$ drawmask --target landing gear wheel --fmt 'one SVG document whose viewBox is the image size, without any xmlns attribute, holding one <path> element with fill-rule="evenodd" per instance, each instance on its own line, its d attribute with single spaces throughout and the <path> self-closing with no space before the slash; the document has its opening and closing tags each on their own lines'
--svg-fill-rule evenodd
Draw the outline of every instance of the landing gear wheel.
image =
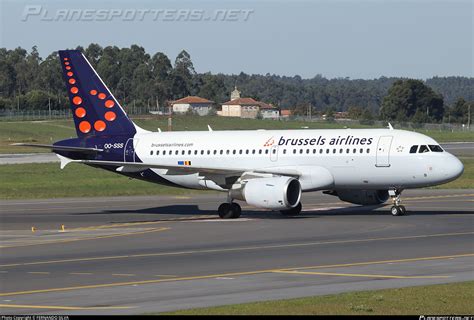
<svg viewBox="0 0 474 320">
<path fill-rule="evenodd" d="M 241 213 L 241 208 L 239 204 L 235 203 L 231 203 L 230 205 L 230 209 L 232 213 L 231 219 L 236 219 L 240 217 Z"/>
<path fill-rule="evenodd" d="M 398 216 L 405 215 L 406 213 L 406 208 L 402 205 L 401 204 L 401 194 L 402 190 L 396 189 L 392 190 L 388 190 L 391 197 L 393 202 L 393 206 L 392 206 L 390 211 L 393 216 Z"/>
<path fill-rule="evenodd" d="M 399 207 L 400 211 L 401 209 L 402 215 L 405 215 L 406 214 L 406 210 L 405 206 L 401 205 Z"/>
<path fill-rule="evenodd" d="M 300 201 L 298 204 L 298 205 L 293 208 L 286 210 L 282 210 L 280 211 L 282 215 L 287 216 L 296 216 L 300 214 L 302 209 L 302 205 Z"/>
<path fill-rule="evenodd" d="M 225 219 L 229 219 L 232 217 L 232 213 L 230 209 L 230 204 L 228 203 L 222 203 L 218 208 L 218 213 L 220 218 Z"/>
<path fill-rule="evenodd" d="M 235 219 L 240 217 L 241 213 L 241 208 L 239 204 L 235 203 L 223 203 L 219 206 L 218 211 L 219 217 L 223 219 Z"/>
<path fill-rule="evenodd" d="M 400 208 L 403 206 L 392 206 L 391 209 L 391 214 L 394 216 L 400 216 L 404 214 L 405 210 L 405 209 Z"/>
</svg>

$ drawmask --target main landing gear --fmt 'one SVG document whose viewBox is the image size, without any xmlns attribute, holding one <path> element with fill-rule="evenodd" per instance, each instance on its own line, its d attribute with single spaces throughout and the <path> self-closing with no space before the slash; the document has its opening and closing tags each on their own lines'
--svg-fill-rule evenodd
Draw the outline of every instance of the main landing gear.
<svg viewBox="0 0 474 320">
<path fill-rule="evenodd" d="M 393 206 L 392 206 L 390 211 L 393 216 L 399 216 L 404 215 L 406 214 L 406 210 L 405 206 L 401 205 L 401 190 L 400 190 L 394 189 L 396 190 L 389 190 L 389 194 L 393 202 Z"/>
<path fill-rule="evenodd" d="M 218 213 L 220 218 L 225 219 L 235 219 L 240 217 L 241 213 L 241 208 L 239 204 L 232 202 L 228 203 L 227 201 L 226 203 L 222 203 L 218 208 Z"/>
<path fill-rule="evenodd" d="M 293 208 L 286 210 L 282 210 L 280 211 L 282 215 L 287 216 L 296 216 L 300 214 L 302 209 L 302 205 L 300 201 L 298 204 L 298 205 Z"/>
</svg>

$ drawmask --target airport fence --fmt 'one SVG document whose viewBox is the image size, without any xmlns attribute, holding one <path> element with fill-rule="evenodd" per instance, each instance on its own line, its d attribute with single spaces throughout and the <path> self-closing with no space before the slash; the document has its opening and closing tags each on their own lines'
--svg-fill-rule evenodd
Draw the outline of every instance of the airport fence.
<svg viewBox="0 0 474 320">
<path fill-rule="evenodd" d="M 60 110 L 8 110 L 0 111 L 0 121 L 28 121 L 41 120 L 64 119 L 72 119 L 72 113 L 70 109 L 64 109 Z M 132 115 L 145 115 L 149 114 L 149 108 L 145 107 L 131 107 L 129 108 L 125 107 L 127 114 Z"/>
<path fill-rule="evenodd" d="M 39 120 L 68 119 L 72 119 L 72 112 L 68 109 L 64 109 L 60 110 L 6 110 L 0 111 L 0 121 L 32 121 Z M 468 126 L 464 124 L 440 123 L 429 123 L 423 124 L 404 122 L 393 122 L 391 123 L 395 128 L 415 130 L 419 129 L 443 131 L 457 132 L 462 131 L 474 131 L 474 126 Z M 344 119 L 335 119 L 334 122 L 348 127 L 349 128 L 359 124 L 373 125 L 375 127 L 384 127 L 388 125 L 386 121 L 375 120 L 367 122 L 358 120 Z M 150 109 L 147 107 L 140 107 L 132 105 L 124 108 L 128 115 L 135 116 L 151 116 Z M 316 122 L 326 122 L 328 121 L 321 118 L 311 118 L 300 116 L 295 116 L 288 118 L 280 118 L 280 121 L 291 121 Z"/>
</svg>

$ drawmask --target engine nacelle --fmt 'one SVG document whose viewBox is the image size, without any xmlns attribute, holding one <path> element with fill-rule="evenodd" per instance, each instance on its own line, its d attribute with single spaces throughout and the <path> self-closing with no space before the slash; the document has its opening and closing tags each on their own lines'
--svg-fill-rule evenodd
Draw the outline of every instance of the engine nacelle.
<svg viewBox="0 0 474 320">
<path fill-rule="evenodd" d="M 278 210 L 294 208 L 300 202 L 302 190 L 299 182 L 297 179 L 289 177 L 271 177 L 267 178 L 257 178 L 248 180 L 242 189 L 230 191 L 233 198 L 245 201 L 250 205 L 257 207 Z"/>
<path fill-rule="evenodd" d="M 364 205 L 370 205 L 381 204 L 385 202 L 389 199 L 389 195 L 388 190 L 336 190 L 335 193 L 339 198 L 340 200 L 348 202 L 355 204 Z"/>
</svg>

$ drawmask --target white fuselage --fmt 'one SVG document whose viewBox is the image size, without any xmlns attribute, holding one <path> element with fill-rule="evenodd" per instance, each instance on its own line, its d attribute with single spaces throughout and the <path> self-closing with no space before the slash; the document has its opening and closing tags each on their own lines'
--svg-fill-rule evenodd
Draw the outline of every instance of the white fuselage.
<svg viewBox="0 0 474 320">
<path fill-rule="evenodd" d="M 400 130 L 378 129 L 325 129 L 323 130 L 279 130 L 180 132 L 137 133 L 133 139 L 134 153 L 132 159 L 149 163 L 167 164 L 171 166 L 210 167 L 231 170 L 253 172 L 265 169 L 270 169 L 275 172 L 299 172 L 303 191 L 330 189 L 380 189 L 394 188 L 401 189 L 422 187 L 444 183 L 455 179 L 463 172 L 463 165 L 457 158 L 446 152 L 409 153 L 413 145 L 421 146 L 438 145 L 436 141 L 422 134 Z M 225 178 L 233 174 L 211 174 L 189 173 L 168 169 L 153 169 L 153 171 L 167 180 L 184 187 L 202 189 L 226 190 Z M 333 181 L 320 182 L 322 175 L 320 169 L 332 176 Z"/>
</svg>

